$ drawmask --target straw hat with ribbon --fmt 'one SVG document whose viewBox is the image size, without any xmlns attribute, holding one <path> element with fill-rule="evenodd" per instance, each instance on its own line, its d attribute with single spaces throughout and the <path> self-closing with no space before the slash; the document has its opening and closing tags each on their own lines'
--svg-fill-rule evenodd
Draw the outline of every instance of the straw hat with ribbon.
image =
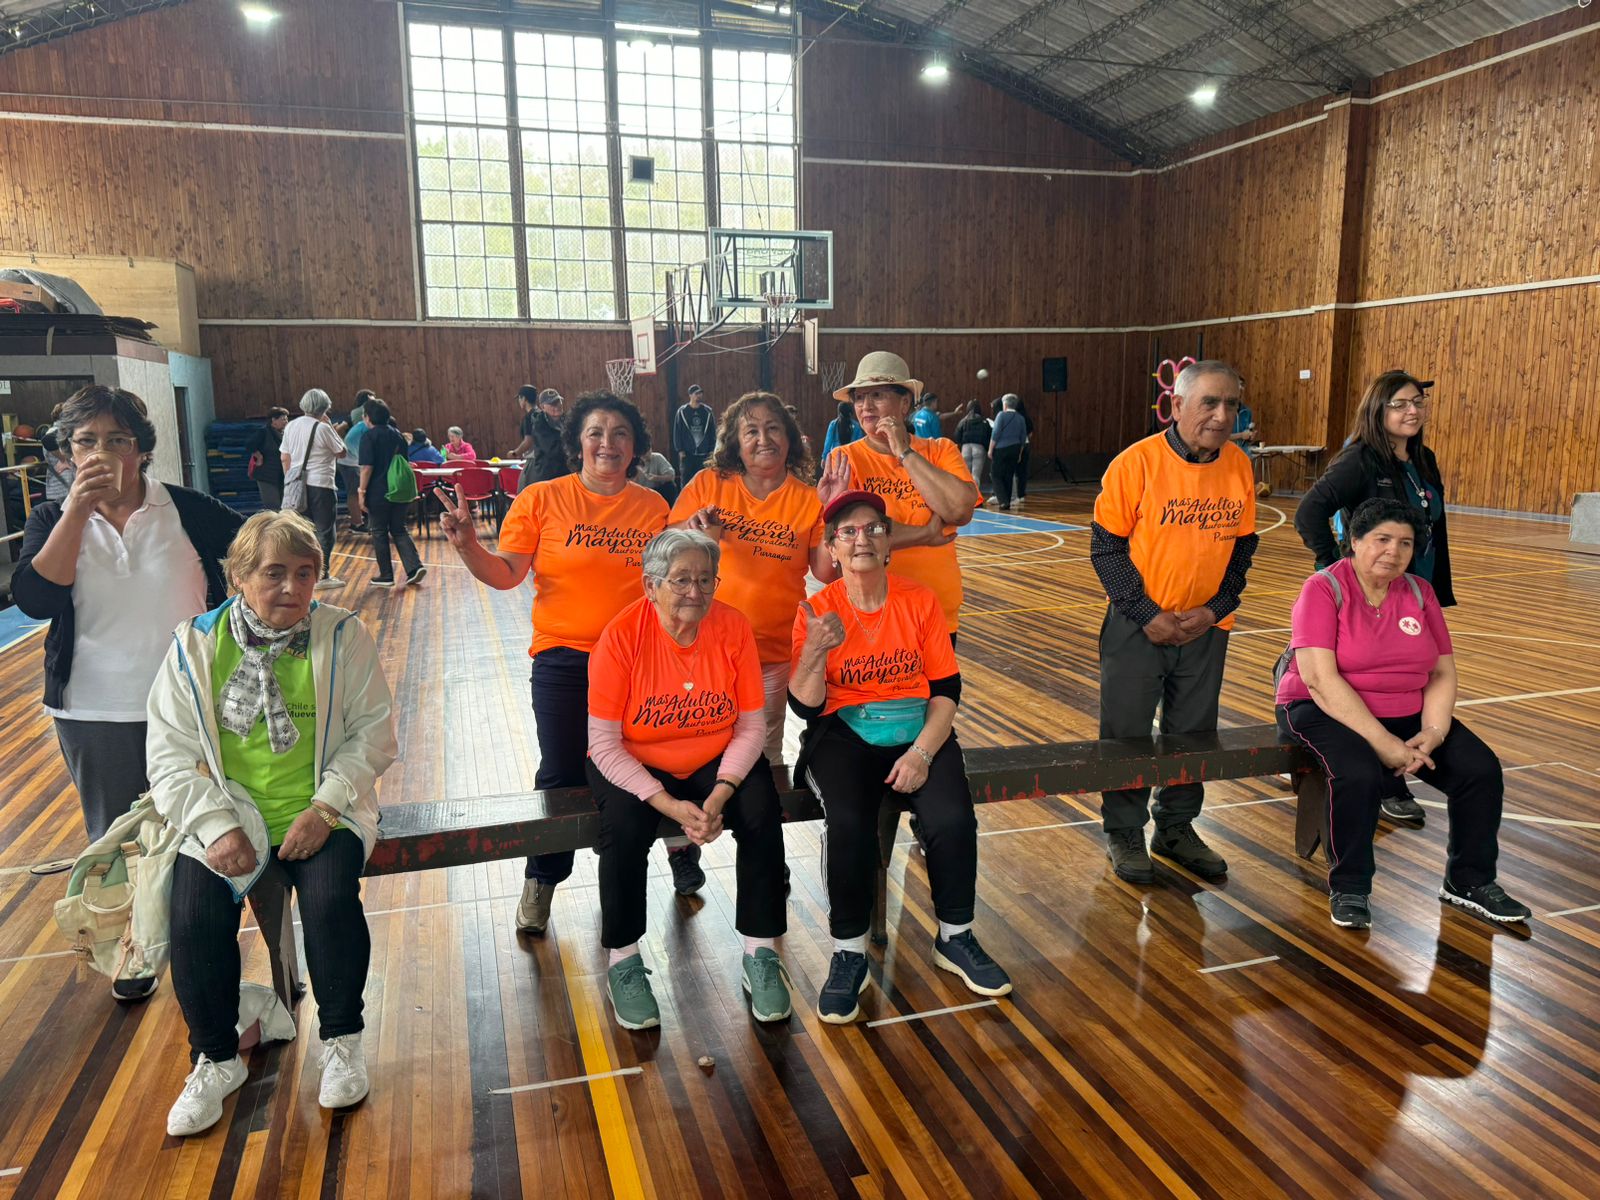
<svg viewBox="0 0 1600 1200">
<path fill-rule="evenodd" d="M 854 380 L 834 392 L 833 397 L 837 400 L 851 402 L 853 390 L 875 386 L 891 385 L 903 387 L 910 390 L 913 404 L 919 402 L 923 388 L 923 382 L 909 377 L 909 369 L 904 359 L 898 355 L 888 351 L 875 351 L 867 354 L 860 360 Z"/>
</svg>

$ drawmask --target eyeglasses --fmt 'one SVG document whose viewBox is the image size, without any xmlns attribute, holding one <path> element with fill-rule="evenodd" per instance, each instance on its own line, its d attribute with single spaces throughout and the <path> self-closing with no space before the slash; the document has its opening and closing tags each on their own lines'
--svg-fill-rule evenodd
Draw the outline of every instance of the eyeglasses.
<svg viewBox="0 0 1600 1200">
<path fill-rule="evenodd" d="M 693 590 L 710 595 L 720 583 L 720 576 L 697 576 L 695 577 L 671 577 L 659 581 L 667 586 L 675 595 L 686 596 Z"/>
<path fill-rule="evenodd" d="M 1427 397 L 1420 397 L 1413 399 L 1391 398 L 1384 403 L 1388 410 L 1397 412 L 1412 408 L 1418 411 L 1425 411 L 1429 403 Z"/>
<path fill-rule="evenodd" d="M 837 527 L 836 536 L 847 541 L 853 541 L 863 534 L 869 537 L 878 537 L 885 536 L 889 531 L 888 525 L 882 521 L 863 526 L 845 525 Z"/>
<path fill-rule="evenodd" d="M 92 437 L 74 437 L 70 444 L 77 450 L 87 453 L 93 452 L 98 449 L 103 449 L 119 455 L 125 455 L 137 450 L 137 440 L 130 435 L 111 435 L 99 440 Z"/>
</svg>

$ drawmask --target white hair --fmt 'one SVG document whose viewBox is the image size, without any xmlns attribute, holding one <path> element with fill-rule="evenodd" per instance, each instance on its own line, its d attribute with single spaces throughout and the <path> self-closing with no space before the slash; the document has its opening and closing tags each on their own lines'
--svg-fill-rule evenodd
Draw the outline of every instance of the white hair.
<svg viewBox="0 0 1600 1200">
<path fill-rule="evenodd" d="M 1006 393 L 1001 398 L 1002 406 L 1006 409 L 1016 409 L 1020 402 L 1020 398 L 1015 393 Z"/>
<path fill-rule="evenodd" d="M 709 561 L 712 573 L 716 574 L 720 561 L 720 547 L 717 541 L 700 531 L 680 528 L 669 528 L 658 534 L 646 545 L 641 555 L 644 577 L 660 581 L 666 579 L 674 561 L 687 552 L 699 552 L 705 554 Z"/>
<path fill-rule="evenodd" d="M 447 435 L 453 435 L 459 437 L 465 437 L 462 428 L 457 426 L 452 426 L 447 429 Z"/>
<path fill-rule="evenodd" d="M 1172 389 L 1175 394 L 1181 397 L 1188 397 L 1201 378 L 1213 375 L 1222 375 L 1230 378 L 1242 392 L 1243 386 L 1243 379 L 1237 370 L 1229 363 L 1219 360 L 1202 360 L 1191 364 L 1178 373 Z"/>
<path fill-rule="evenodd" d="M 332 406 L 331 399 L 325 391 L 319 388 L 313 388 L 306 391 L 299 402 L 299 406 L 304 414 L 315 417 L 328 412 Z"/>
</svg>

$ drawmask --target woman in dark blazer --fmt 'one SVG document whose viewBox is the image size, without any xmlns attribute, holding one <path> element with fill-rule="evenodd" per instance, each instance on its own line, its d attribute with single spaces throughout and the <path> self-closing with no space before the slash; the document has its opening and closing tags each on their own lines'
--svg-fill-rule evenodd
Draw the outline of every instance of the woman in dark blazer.
<svg viewBox="0 0 1600 1200">
<path fill-rule="evenodd" d="M 1343 559 L 1348 543 L 1347 536 L 1335 537 L 1330 521 L 1339 515 L 1341 532 L 1349 529 L 1350 514 L 1364 501 L 1375 498 L 1405 502 L 1418 518 L 1421 531 L 1409 571 L 1430 583 L 1441 607 L 1454 606 L 1443 484 L 1434 453 L 1424 445 L 1423 433 L 1428 407 L 1427 390 L 1433 384 L 1398 369 L 1378 375 L 1367 387 L 1345 446 L 1303 499 L 1295 515 L 1295 528 L 1314 556 L 1319 571 Z M 1386 776 L 1382 815 L 1419 827 L 1425 823 L 1425 810 L 1409 793 L 1403 776 Z"/>
</svg>

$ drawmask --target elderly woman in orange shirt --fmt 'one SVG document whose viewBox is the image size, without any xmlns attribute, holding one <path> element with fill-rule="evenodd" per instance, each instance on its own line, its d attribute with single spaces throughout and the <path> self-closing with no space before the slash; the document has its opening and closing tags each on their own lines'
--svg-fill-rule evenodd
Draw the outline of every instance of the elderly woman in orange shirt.
<svg viewBox="0 0 1600 1200">
<path fill-rule="evenodd" d="M 836 497 L 824 511 L 826 545 L 842 576 L 801 606 L 795 619 L 790 703 L 810 723 L 795 775 L 804 779 L 825 807 L 827 830 L 826 872 L 834 953 L 817 1011 L 824 1022 L 847 1024 L 859 1015 L 858 995 L 869 983 L 865 946 L 874 901 L 878 854 L 878 809 L 891 791 L 905 797 L 920 822 L 939 933 L 933 947 L 935 965 L 960 976 L 969 989 L 987 996 L 1007 995 L 1013 987 L 1004 970 L 983 950 L 972 933 L 977 871 L 977 825 L 960 747 L 952 730 L 962 688 L 942 609 L 932 590 L 887 571 L 892 523 L 881 496 L 855 490 Z"/>
<path fill-rule="evenodd" d="M 824 506 L 848 489 L 860 489 L 882 496 L 892 526 L 931 526 L 930 534 L 969 523 L 982 498 L 955 443 L 945 438 L 913 437 L 908 417 L 922 395 L 923 383 L 911 377 L 905 359 L 890 352 L 874 351 L 861 360 L 854 380 L 834 393 L 836 399 L 852 401 L 864 437 L 833 452 L 817 490 Z M 893 573 L 927 586 L 936 593 L 954 644 L 963 596 L 961 575 L 952 538 L 920 538 L 909 547 L 896 539 Z"/>
<path fill-rule="evenodd" d="M 600 816 L 599 879 L 602 945 L 609 951 L 607 989 L 618 1023 L 629 1030 L 658 1026 L 660 1016 L 638 945 L 646 927 L 646 860 L 664 818 L 678 822 L 695 845 L 709 844 L 727 828 L 737 841 L 735 928 L 743 935 L 742 983 L 757 1021 L 785 1021 L 792 1011 L 788 977 L 774 944 L 786 929 L 781 811 L 770 768 L 760 757 L 764 730 L 761 672 L 753 627 L 737 610 L 715 599 L 720 553 L 717 542 L 696 530 L 669 529 L 655 537 L 643 550 L 644 597 L 623 609 L 602 632 L 589 661 L 588 778 Z"/>
</svg>

